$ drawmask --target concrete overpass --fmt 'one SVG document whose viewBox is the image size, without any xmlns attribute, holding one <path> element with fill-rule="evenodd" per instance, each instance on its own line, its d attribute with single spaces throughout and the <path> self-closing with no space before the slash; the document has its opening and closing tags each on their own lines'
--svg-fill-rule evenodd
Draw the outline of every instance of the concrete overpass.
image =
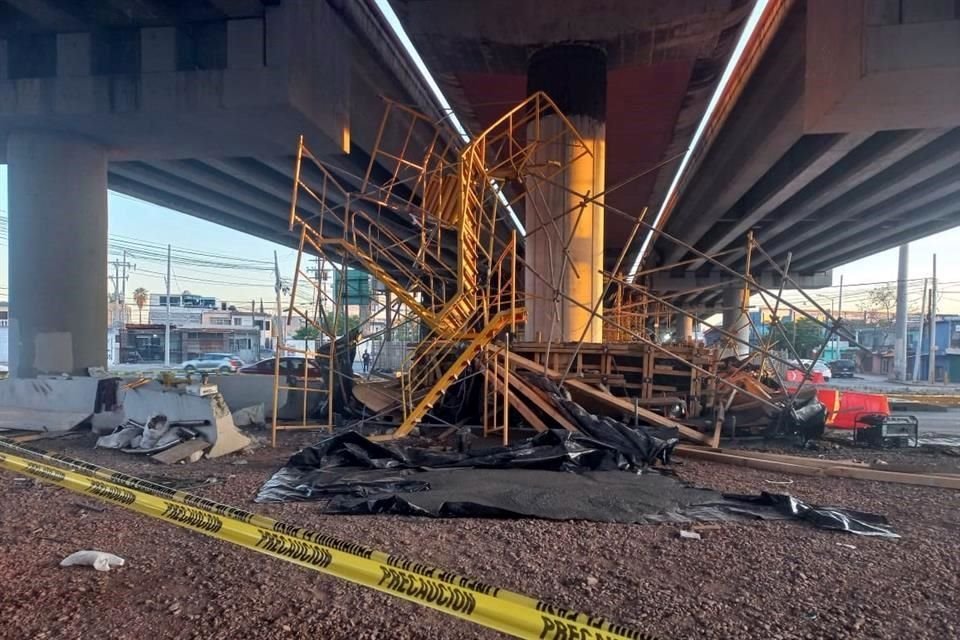
<svg viewBox="0 0 960 640">
<path fill-rule="evenodd" d="M 287 228 L 293 149 L 299 133 L 353 187 L 365 171 L 385 95 L 440 115 L 435 102 L 371 0 L 109 0 L 93 3 L 64 0 L 0 0 L 0 149 L 10 167 L 11 319 L 15 372 L 76 371 L 102 363 L 103 301 L 106 297 L 106 187 L 277 242 L 295 244 Z M 909 209 L 884 209 L 893 228 L 927 234 L 949 223 L 931 204 L 949 190 L 943 157 L 952 145 L 948 121 L 935 107 L 957 83 L 934 85 L 925 111 L 905 124 L 902 106 L 870 107 L 879 87 L 870 73 L 909 75 L 914 89 L 944 79 L 928 68 L 952 62 L 949 38 L 927 38 L 921 59 L 896 57 L 890 52 L 911 47 L 916 34 L 904 23 L 874 25 L 890 2 L 783 2 L 782 15 L 740 97 L 717 127 L 667 220 L 667 229 L 699 247 L 738 246 L 747 230 L 755 228 L 778 256 L 793 248 L 789 234 L 761 224 L 779 217 L 772 208 L 814 186 L 793 214 L 819 218 L 859 215 L 901 193 L 908 203 L 909 188 L 936 177 L 941 191 L 930 191 L 926 222 L 910 224 Z M 531 90 L 545 90 L 606 148 L 603 165 L 592 176 L 594 192 L 650 169 L 649 173 L 609 195 L 608 204 L 636 216 L 645 205 L 657 211 L 676 168 L 668 162 L 687 147 L 752 5 L 740 0 L 662 3 L 652 0 L 566 0 L 549 12 L 532 0 L 448 3 L 437 0 L 392 0 L 402 22 L 469 128 L 479 128 Z M 590 260 L 608 261 L 619 252 L 630 222 L 597 209 Z M 797 254 L 796 265 L 813 277 L 855 254 L 883 248 L 893 234 L 870 236 L 858 250 Z M 655 285 L 674 289 L 717 277 L 699 266 Z M 949 32 L 953 21 L 944 11 L 918 22 Z M 848 42 L 858 43 L 817 57 L 805 53 Z M 874 26 L 891 38 L 878 54 Z M 535 237 L 526 239 L 528 259 L 540 251 Z M 866 193 L 851 190 L 861 184 L 873 183 L 879 191 Z M 917 14 L 905 0 L 897 19 Z M 669 246 L 656 245 L 660 260 L 671 258 Z M 410 223 L 399 216 L 385 221 L 402 229 Z M 858 74 L 866 55 L 870 62 L 865 82 Z M 692 297 L 686 302 L 699 305 L 713 300 Z"/>
<path fill-rule="evenodd" d="M 745 246 L 745 234 L 752 229 L 765 250 L 782 266 L 792 253 L 791 271 L 802 274 L 825 271 L 842 264 L 960 224 L 960 113 L 957 109 L 960 72 L 960 16 L 955 3 L 926 0 L 839 2 L 813 0 L 793 3 L 759 64 L 708 148 L 701 152 L 676 203 L 667 211 L 665 229 L 709 255 Z M 656 243 L 654 260 L 667 264 L 683 260 L 693 261 L 671 274 L 679 283 L 710 276 L 716 269 L 682 248 L 664 241 Z M 720 302 L 721 292 L 686 296 L 685 304 L 700 305 Z M 743 268 L 744 252 L 727 254 L 721 262 L 735 268 Z M 659 284 L 669 288 L 669 278 Z"/>
<path fill-rule="evenodd" d="M 227 0 L 118 0 L 85 4 L 64 0 L 15 0 L 0 2 L 0 157 L 9 166 L 11 299 L 12 371 L 27 375 L 40 371 L 79 371 L 103 361 L 101 334 L 105 332 L 107 188 L 289 246 L 296 246 L 298 238 L 287 230 L 296 142 L 301 134 L 349 187 L 356 187 L 366 170 L 385 95 L 432 108 L 422 85 L 370 4 L 358 2 Z M 383 223 L 410 226 L 399 216 Z"/>
<path fill-rule="evenodd" d="M 10 168 L 11 316 L 15 373 L 78 371 L 101 362 L 102 303 L 106 295 L 106 187 L 271 240 L 292 245 L 297 241 L 287 230 L 293 151 L 299 134 L 354 187 L 366 169 L 385 95 L 439 114 L 436 105 L 372 2 L 337 0 L 199 0 L 187 3 L 170 0 L 113 0 L 89 4 L 66 0 L 0 0 L 0 148 Z M 604 60 L 611 55 L 610 83 L 614 117 L 610 153 L 616 157 L 610 180 L 638 166 L 649 166 L 685 147 L 749 8 L 743 2 L 713 1 L 704 17 L 698 4 L 663 12 L 658 3 L 610 2 L 584 32 L 563 28 L 535 2 L 513 3 L 510 10 L 523 10 L 527 29 L 510 62 L 515 103 L 525 95 L 526 54 L 576 37 L 600 41 L 588 49 L 601 55 L 599 86 L 607 85 Z M 471 12 L 479 33 L 491 29 L 509 7 L 459 2 Z M 424 16 L 437 9 L 436 24 L 452 38 L 455 14 L 423 3 Z M 636 183 L 630 203 L 638 212 L 658 175 Z M 644 122 L 629 119 L 626 107 L 640 96 L 652 109 Z M 591 15 L 589 3 L 571 2 L 563 10 L 568 17 Z M 616 26 L 629 9 L 638 10 L 628 25 Z M 598 237 L 618 238 L 622 223 Z M 401 227 L 410 223 L 399 216 L 386 222 Z M 490 114 L 506 110 L 507 105 L 488 105 Z M 631 148 L 644 151 L 641 158 L 630 158 Z M 553 74 L 548 65 L 543 75 L 548 83 Z M 407 5 L 395 4 L 402 14 L 409 14 Z M 594 251 L 602 257 L 602 241 Z"/>
</svg>

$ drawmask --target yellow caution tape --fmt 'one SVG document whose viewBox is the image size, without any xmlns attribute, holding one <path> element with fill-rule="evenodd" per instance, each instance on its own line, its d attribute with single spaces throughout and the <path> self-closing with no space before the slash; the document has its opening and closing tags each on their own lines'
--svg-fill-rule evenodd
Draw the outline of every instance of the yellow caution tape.
<svg viewBox="0 0 960 640">
<path fill-rule="evenodd" d="M 78 460 L 39 452 L 0 439 L 0 467 L 34 477 L 215 538 L 378 590 L 517 637 L 553 640 L 654 640 L 653 636 L 584 614 L 559 608 L 527 596 L 488 585 L 478 581 L 291 525 Z M 80 473 L 29 460 L 8 451 L 13 451 L 77 469 Z"/>
</svg>

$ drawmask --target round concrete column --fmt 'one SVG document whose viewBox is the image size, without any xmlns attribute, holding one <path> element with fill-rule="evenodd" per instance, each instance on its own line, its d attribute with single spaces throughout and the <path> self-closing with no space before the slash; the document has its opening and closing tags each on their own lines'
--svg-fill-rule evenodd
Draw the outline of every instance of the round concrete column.
<svg viewBox="0 0 960 640">
<path fill-rule="evenodd" d="M 741 342 L 735 342 L 724 337 L 723 340 L 730 345 L 722 354 L 723 358 L 733 355 L 743 358 L 749 355 L 750 351 L 749 343 L 751 331 L 748 314 L 750 293 L 748 289 L 740 287 L 732 287 L 724 290 L 723 299 L 723 328 L 728 332 L 735 334 Z"/>
<path fill-rule="evenodd" d="M 525 243 L 527 308 L 526 339 L 572 341 L 602 342 L 602 321 L 591 314 L 592 308 L 602 315 L 601 301 L 603 289 L 604 212 L 602 199 L 583 205 L 583 196 L 594 196 L 605 189 L 605 129 L 607 72 L 605 51 L 592 45 L 553 45 L 537 52 L 531 58 L 528 69 L 528 95 L 542 90 L 551 98 L 574 127 L 591 152 L 587 153 L 569 134 L 539 148 L 534 161 L 538 166 L 566 168 L 552 179 L 563 183 L 553 185 L 538 181 L 528 189 L 525 225 L 528 231 Z M 539 137 L 549 141 L 568 128 L 559 115 L 549 115 L 540 122 Z M 563 254 L 568 242 L 568 258 Z"/>
<path fill-rule="evenodd" d="M 682 343 L 692 343 L 694 339 L 694 319 L 690 316 L 678 313 L 675 319 L 675 342 Z"/>
<path fill-rule="evenodd" d="M 31 377 L 40 374 L 86 374 L 87 367 L 105 366 L 107 343 L 107 157 L 104 149 L 84 139 L 61 134 L 16 131 L 9 136 L 7 144 L 9 199 L 10 347 L 10 372 L 13 377 Z"/>
</svg>

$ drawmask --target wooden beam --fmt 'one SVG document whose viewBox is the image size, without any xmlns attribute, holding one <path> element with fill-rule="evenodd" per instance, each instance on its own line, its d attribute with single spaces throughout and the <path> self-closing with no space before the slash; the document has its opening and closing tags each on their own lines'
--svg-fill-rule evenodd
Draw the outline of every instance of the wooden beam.
<svg viewBox="0 0 960 640">
<path fill-rule="evenodd" d="M 635 414 L 646 421 L 658 426 L 666 428 L 676 428 L 682 436 L 690 440 L 703 443 L 709 443 L 712 439 L 705 434 L 641 407 L 635 407 L 632 401 L 618 397 L 595 388 L 586 383 L 574 378 L 567 378 L 563 383 L 568 389 L 592 400 L 600 403 L 615 411 L 619 411 L 631 416 Z M 544 374 L 552 380 L 560 380 L 563 376 L 558 372 L 511 352 L 510 364 L 516 367 Z"/>
<path fill-rule="evenodd" d="M 549 430 L 545 423 L 540 419 L 526 403 L 523 399 L 518 397 L 517 393 L 513 393 L 509 395 L 509 404 L 519 412 L 526 422 L 538 432 L 544 432 Z M 505 386 L 501 371 L 499 369 L 493 379 L 497 392 L 504 396 Z"/>
<path fill-rule="evenodd" d="M 528 385 L 514 372 L 510 372 L 510 383 L 512 388 L 526 397 L 564 429 L 575 432 L 578 431 L 577 427 L 573 424 L 565 417 L 557 411 L 548 398 L 539 390 Z M 511 362 L 514 356 L 511 352 Z"/>
<path fill-rule="evenodd" d="M 960 489 L 960 475 L 949 475 L 897 472 L 880 470 L 858 465 L 854 463 L 763 453 L 761 457 L 755 455 L 763 452 L 726 452 L 681 444 L 676 450 L 676 455 L 703 460 L 747 467 L 761 470 L 811 476 L 824 476 L 866 480 L 942 488 Z"/>
</svg>

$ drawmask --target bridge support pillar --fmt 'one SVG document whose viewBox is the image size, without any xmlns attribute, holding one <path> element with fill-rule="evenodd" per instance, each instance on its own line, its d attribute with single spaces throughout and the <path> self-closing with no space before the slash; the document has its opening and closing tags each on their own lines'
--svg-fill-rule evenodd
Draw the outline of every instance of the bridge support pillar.
<svg viewBox="0 0 960 640">
<path fill-rule="evenodd" d="M 105 149 L 82 138 L 61 134 L 16 131 L 7 138 L 9 199 L 10 351 L 10 374 L 15 377 L 32 377 L 38 374 L 86 374 L 88 367 L 106 366 L 107 340 L 107 155 Z"/>
<path fill-rule="evenodd" d="M 528 70 L 528 94 L 545 91 L 575 127 L 592 153 L 584 154 L 582 146 L 561 141 L 541 146 L 535 161 L 539 166 L 567 168 L 556 176 L 563 184 L 546 184 L 541 180 L 527 194 L 525 227 L 528 231 L 525 246 L 526 257 L 525 284 L 527 316 L 524 339 L 602 342 L 602 315 L 604 227 L 603 199 L 584 203 L 586 197 L 603 193 L 605 177 L 606 53 L 595 46 L 564 44 L 541 49 L 531 57 Z M 567 127 L 560 116 L 551 115 L 541 120 L 540 138 L 548 140 Z"/>
<path fill-rule="evenodd" d="M 681 343 L 692 343 L 694 339 L 694 321 L 692 317 L 684 314 L 678 313 L 675 319 L 675 341 Z"/>
<path fill-rule="evenodd" d="M 749 342 L 750 336 L 750 326 L 748 312 L 749 308 L 750 290 L 745 287 L 732 287 L 724 290 L 723 301 L 723 326 L 726 331 L 736 335 L 741 342 L 735 342 L 724 337 L 724 341 L 730 345 L 724 350 L 721 356 L 726 357 L 735 356 L 739 358 L 744 358 L 750 354 Z"/>
</svg>

